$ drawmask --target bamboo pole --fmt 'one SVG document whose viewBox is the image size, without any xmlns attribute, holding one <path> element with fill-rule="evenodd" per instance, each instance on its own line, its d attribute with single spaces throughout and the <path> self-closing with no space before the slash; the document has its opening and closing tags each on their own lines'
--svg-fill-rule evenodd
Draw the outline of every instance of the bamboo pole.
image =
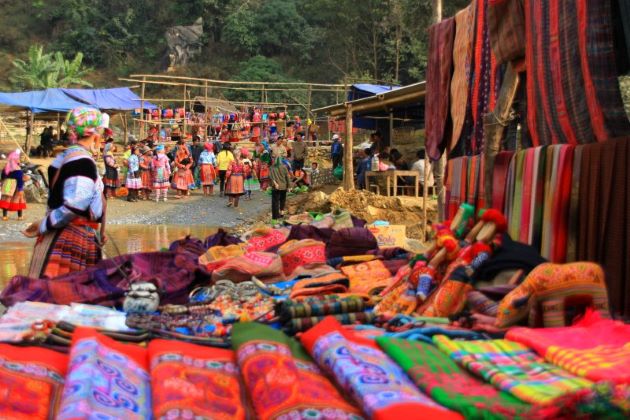
<svg viewBox="0 0 630 420">
<path fill-rule="evenodd" d="M 187 86 L 188 85 L 184 84 L 183 89 L 183 106 L 184 112 L 183 127 L 182 138 L 185 142 L 187 138 L 186 133 L 187 126 L 186 109 L 187 90 Z"/>
<path fill-rule="evenodd" d="M 24 150 L 26 157 L 30 156 L 30 149 L 32 145 L 33 134 L 34 126 L 34 115 L 33 111 L 29 110 L 28 112 L 27 110 L 28 115 L 27 130 L 26 140 Z"/>
<path fill-rule="evenodd" d="M 127 114 L 125 113 L 120 115 L 122 121 L 123 127 L 124 145 L 127 145 L 128 143 L 128 129 Z"/>
<path fill-rule="evenodd" d="M 353 135 L 352 131 L 353 127 L 353 114 L 352 105 L 347 105 L 346 118 L 346 143 L 344 146 L 344 153 L 343 164 L 344 168 L 343 177 L 343 188 L 347 191 L 354 190 L 354 181 L 353 174 L 354 176 L 353 161 Z"/>
<path fill-rule="evenodd" d="M 143 77 L 141 84 L 141 109 L 140 107 L 141 114 L 144 119 L 145 95 L 145 77 Z M 145 138 L 145 136 L 144 123 L 140 123 L 140 138 L 141 140 Z"/>
<path fill-rule="evenodd" d="M 205 85 L 204 92 L 204 101 L 205 99 L 204 106 L 204 121 L 206 125 L 204 132 L 203 138 L 206 139 L 208 134 L 207 125 L 209 112 L 208 114 L 208 83 L 206 82 L 203 84 Z"/>
<path fill-rule="evenodd" d="M 203 88 L 206 86 L 202 84 L 176 82 L 158 81 L 146 81 L 146 83 L 165 86 L 183 86 L 184 84 L 189 87 Z M 208 85 L 214 89 L 236 90 L 249 91 L 260 91 L 261 87 L 244 87 L 222 86 L 214 86 Z M 280 92 L 289 91 L 298 91 L 302 92 L 306 88 L 271 88 L 267 87 L 266 91 L 276 91 Z M 334 88 L 313 88 L 313 92 L 336 92 L 340 89 Z M 120 78 L 117 80 L 138 83 L 142 83 L 142 81 L 128 78 Z M 267 82 L 262 82 L 266 84 Z"/>
<path fill-rule="evenodd" d="M 248 81 L 233 81 L 217 80 L 201 78 L 196 78 L 181 76 L 161 75 L 139 74 L 131 74 L 131 78 L 137 77 L 162 79 L 185 80 L 204 82 L 221 84 L 250 85 L 261 85 L 294 86 L 304 86 L 309 85 L 321 87 L 343 87 L 343 84 L 323 84 L 303 82 L 270 82 Z"/>
</svg>

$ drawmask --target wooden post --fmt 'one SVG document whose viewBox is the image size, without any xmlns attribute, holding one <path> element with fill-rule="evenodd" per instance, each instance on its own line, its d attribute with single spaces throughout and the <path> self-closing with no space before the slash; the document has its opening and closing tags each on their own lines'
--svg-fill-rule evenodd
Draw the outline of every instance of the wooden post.
<svg viewBox="0 0 630 420">
<path fill-rule="evenodd" d="M 422 186 L 423 188 L 423 232 L 422 236 L 424 241 L 428 241 L 427 232 L 427 227 L 428 223 L 427 216 L 428 187 L 428 181 L 430 174 L 430 168 L 428 156 L 426 149 L 426 137 L 425 142 L 424 149 L 425 153 L 424 164 L 424 181 Z"/>
<path fill-rule="evenodd" d="M 393 110 L 390 110 L 389 115 L 389 146 L 391 147 L 395 146 L 393 145 L 394 129 L 394 117 Z"/>
<path fill-rule="evenodd" d="M 444 189 L 444 184 L 443 182 L 446 165 L 446 153 L 443 153 L 441 157 L 436 161 L 432 163 L 432 167 L 437 197 L 438 195 L 438 217 L 441 222 L 446 218 L 445 211 L 445 199 L 446 195 Z M 442 19 L 442 0 L 433 0 L 433 23 L 439 23 Z M 428 158 L 428 153 L 425 157 L 425 162 Z M 426 201 L 424 205 L 426 206 Z"/>
<path fill-rule="evenodd" d="M 30 151 L 32 144 L 34 125 L 34 114 L 32 110 L 27 111 L 28 114 L 27 129 L 27 131 L 26 140 L 24 150 L 26 157 L 30 156 Z"/>
<path fill-rule="evenodd" d="M 513 102 L 516 96 L 519 84 L 519 74 L 517 73 L 510 62 L 507 67 L 495 109 L 492 113 L 487 114 L 484 119 L 485 136 L 484 141 L 485 146 L 483 152 L 485 184 L 485 194 L 486 206 L 490 208 L 492 201 L 493 175 L 495 160 L 496 156 L 500 150 L 501 142 L 505 128 L 505 123 L 509 118 Z"/>
<path fill-rule="evenodd" d="M 310 139 L 310 131 L 311 127 L 308 123 L 308 121 L 311 117 L 311 107 L 312 89 L 312 85 L 308 85 L 307 92 L 307 113 L 306 117 L 307 121 L 306 138 L 303 140 L 308 142 Z"/>
<path fill-rule="evenodd" d="M 144 111 L 145 103 L 144 99 L 145 97 L 145 84 L 146 78 L 147 77 L 143 76 L 141 84 L 141 111 L 140 116 L 141 114 L 140 131 L 140 140 L 143 140 L 145 137 L 145 125 L 144 121 L 145 117 Z"/>
<path fill-rule="evenodd" d="M 184 114 L 183 123 L 182 134 L 182 138 L 185 142 L 187 138 L 186 135 L 187 126 L 186 111 L 186 103 L 187 88 L 186 84 L 184 84 L 183 89 L 183 104 Z"/>
<path fill-rule="evenodd" d="M 123 140 L 123 144 L 126 145 L 128 144 L 128 129 L 127 114 L 125 113 L 121 114 L 120 114 L 123 126 L 123 134 L 124 138 Z"/>
<path fill-rule="evenodd" d="M 346 106 L 346 143 L 344 147 L 343 168 L 344 166 L 343 177 L 343 188 L 347 191 L 354 190 L 354 181 L 353 174 L 354 176 L 353 161 L 353 135 L 352 131 L 353 127 L 352 105 L 348 104 Z"/>
<path fill-rule="evenodd" d="M 60 113 L 57 113 L 57 134 L 59 138 L 60 143 L 61 141 L 61 124 Z"/>
<path fill-rule="evenodd" d="M 206 80 L 204 83 L 204 101 L 205 99 L 204 106 L 204 133 L 203 138 L 207 140 L 209 122 L 208 115 L 208 83 Z"/>
</svg>

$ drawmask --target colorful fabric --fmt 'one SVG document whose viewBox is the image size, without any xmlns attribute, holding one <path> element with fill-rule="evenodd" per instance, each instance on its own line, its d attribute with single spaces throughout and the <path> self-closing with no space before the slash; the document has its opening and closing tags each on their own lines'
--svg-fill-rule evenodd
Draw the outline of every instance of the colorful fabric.
<svg viewBox="0 0 630 420">
<path fill-rule="evenodd" d="M 499 64 L 503 63 L 524 57 L 525 53 L 525 14 L 523 4 L 523 0 L 490 0 L 488 6 L 488 27 L 490 42 L 494 53 Z"/>
<path fill-rule="evenodd" d="M 162 340 L 152 340 L 148 348 L 148 355 L 150 363 L 151 373 L 153 416 L 157 419 L 188 418 L 235 419 L 246 419 L 245 409 L 246 405 L 242 400 L 242 395 L 235 355 L 234 351 L 200 346 L 181 342 Z"/>
<path fill-rule="evenodd" d="M 80 137 L 87 137 L 96 133 L 101 126 L 103 121 L 103 115 L 99 110 L 86 107 L 77 107 L 69 112 L 66 117 L 66 126 L 73 131 Z"/>
<path fill-rule="evenodd" d="M 326 262 L 325 250 L 326 246 L 325 243 L 310 239 L 292 240 L 285 243 L 277 250 L 282 260 L 284 273 L 287 277 L 291 278 L 295 270 L 300 267 L 327 263 Z"/>
<path fill-rule="evenodd" d="M 396 339 L 383 336 L 375 339 L 383 351 L 401 367 L 418 387 L 440 404 L 452 410 L 461 413 L 466 419 L 502 419 L 525 418 L 537 419 L 551 417 L 556 410 L 552 407 L 543 412 L 533 405 L 528 404 L 520 400 L 509 393 L 497 389 L 488 383 L 472 375 L 461 368 L 445 354 L 432 344 L 411 340 Z"/>
<path fill-rule="evenodd" d="M 359 404 L 366 415 L 374 419 L 395 419 L 437 416 L 442 419 L 461 419 L 458 414 L 448 411 L 420 392 L 397 364 L 387 358 L 374 342 L 356 337 L 351 331 L 344 330 L 339 322 L 329 317 L 302 335 L 301 342 L 310 354 L 324 370 L 336 380 L 337 385 L 355 400 Z"/>
<path fill-rule="evenodd" d="M 89 268 L 95 265 L 101 260 L 102 254 L 97 242 L 97 232 L 90 226 L 72 224 L 62 229 L 49 232 L 37 239 L 34 249 L 28 276 L 36 278 L 54 278 Z"/>
<path fill-rule="evenodd" d="M 285 321 L 292 318 L 296 318 L 358 312 L 365 310 L 370 306 L 364 299 L 352 296 L 344 298 L 340 298 L 334 295 L 327 296 L 316 296 L 299 300 L 300 301 L 286 300 L 281 304 L 277 313 L 281 321 Z"/>
<path fill-rule="evenodd" d="M 294 318 L 284 323 L 282 328 L 286 333 L 291 335 L 306 331 L 315 326 L 329 317 L 331 317 L 341 324 L 346 325 L 360 324 L 361 325 L 368 325 L 373 323 L 377 320 L 377 315 L 370 311 L 359 311 L 361 312 L 356 312 L 306 317 Z"/>
<path fill-rule="evenodd" d="M 506 193 L 509 186 L 507 179 L 510 162 L 514 153 L 509 151 L 503 151 L 498 153 L 495 158 L 493 174 L 492 200 L 491 207 L 502 211 L 504 208 L 506 197 Z"/>
<path fill-rule="evenodd" d="M 157 155 L 154 157 L 152 165 L 153 175 L 152 174 L 153 184 L 153 188 L 157 190 L 166 190 L 169 188 L 170 184 L 171 167 L 167 156 L 165 154 L 158 151 Z"/>
<path fill-rule="evenodd" d="M 533 349 L 548 362 L 558 366 L 576 375 L 595 381 L 611 381 L 617 384 L 630 384 L 630 326 L 619 321 L 615 321 L 603 318 L 597 312 L 589 310 L 585 316 L 572 326 L 566 327 L 537 329 L 525 328 L 511 328 L 506 335 L 507 339 L 518 342 Z"/>
<path fill-rule="evenodd" d="M 498 310 L 497 325 L 501 327 L 506 327 L 514 325 L 531 314 L 531 309 L 537 309 L 537 305 L 542 305 L 542 321 L 545 327 L 564 326 L 567 321 L 567 313 L 565 313 L 565 305 L 569 306 L 572 297 L 580 297 L 579 300 L 582 305 L 590 306 L 608 317 L 608 297 L 603 270 L 598 264 L 586 262 L 578 262 L 576 263 L 559 264 L 545 263 L 540 265 L 530 272 L 524 281 L 501 300 Z M 545 311 L 544 305 L 550 306 L 552 310 Z"/>
<path fill-rule="evenodd" d="M 560 0 L 545 2 L 525 0 L 526 21 L 527 95 L 528 107 L 527 116 L 529 129 L 534 145 L 566 143 L 571 144 L 598 142 L 630 133 L 630 124 L 623 108 L 616 71 L 610 2 L 596 2 L 581 0 L 574 3 L 567 3 Z"/>
<path fill-rule="evenodd" d="M 247 250 L 250 252 L 265 251 L 282 244 L 287 240 L 287 233 L 283 230 L 264 227 L 253 231 L 252 235 L 247 242 Z"/>
<path fill-rule="evenodd" d="M 282 262 L 281 258 L 275 254 L 263 252 L 248 252 L 243 255 L 226 260 L 221 266 L 213 271 L 212 276 L 213 281 L 224 279 L 230 280 L 236 283 L 244 281 L 249 281 L 253 275 L 260 280 L 265 282 L 282 281 L 286 280 L 283 274 Z"/>
<path fill-rule="evenodd" d="M 199 263 L 206 266 L 210 264 L 215 265 L 218 261 L 226 260 L 230 258 L 237 257 L 244 255 L 246 251 L 244 244 L 234 244 L 236 245 L 218 246 L 214 246 L 208 249 L 205 254 L 199 257 Z"/>
<path fill-rule="evenodd" d="M 448 175 L 446 180 L 447 198 L 447 219 L 452 219 L 455 215 L 460 206 L 466 200 L 467 172 L 468 157 L 460 157 L 448 161 Z"/>
<path fill-rule="evenodd" d="M 498 389 L 509 393 L 527 403 L 541 405 L 551 405 L 560 398 L 585 390 L 589 389 L 593 386 L 592 382 L 575 376 L 553 365 L 547 363 L 534 352 L 521 344 L 506 340 L 464 341 L 455 341 L 443 336 L 437 336 L 433 339 L 438 348 L 459 364 L 465 367 L 471 372 L 489 382 Z"/>
<path fill-rule="evenodd" d="M 471 4 L 464 9 L 460 10 L 455 16 L 455 23 L 456 31 L 453 46 L 453 74 L 450 89 L 450 114 L 452 122 L 452 134 L 446 151 L 451 152 L 456 146 L 462 133 L 466 117 L 471 70 L 473 39 L 474 36 L 475 0 Z"/>
<path fill-rule="evenodd" d="M 150 378 L 148 370 L 146 349 L 135 345 L 121 344 L 93 330 L 85 328 L 77 328 L 73 334 L 69 365 L 60 408 L 56 418 L 60 420 L 97 418 L 106 419 L 124 418 L 129 420 L 151 418 Z"/>
<path fill-rule="evenodd" d="M 425 113 L 426 138 L 425 145 L 429 157 L 434 160 L 438 160 L 445 147 L 445 131 L 447 124 L 449 105 L 450 85 L 453 61 L 453 42 L 455 35 L 455 21 L 452 17 L 434 25 L 429 28 L 429 57 L 427 65 L 427 93 Z"/>
<path fill-rule="evenodd" d="M 21 149 L 16 149 L 8 155 L 6 159 L 7 161 L 5 166 L 3 170 L 5 176 L 9 175 L 12 172 L 20 170 L 20 161 Z"/>
<path fill-rule="evenodd" d="M 67 355 L 38 347 L 17 347 L 5 344 L 0 344 L 0 417 L 7 419 L 23 420 L 34 419 L 51 420 L 56 418 L 56 414 L 59 407 L 68 361 Z"/>
<path fill-rule="evenodd" d="M 232 344 L 237 356 L 238 365 L 257 417 L 263 420 L 269 419 L 304 418 L 349 419 L 360 419 L 361 415 L 358 410 L 345 401 L 337 390 L 299 344 L 282 333 L 264 325 L 255 323 L 237 323 L 232 330 Z"/>
<path fill-rule="evenodd" d="M 341 267 L 341 271 L 347 276 L 350 282 L 349 292 L 360 293 L 370 295 L 375 295 L 379 293 L 389 285 L 393 276 L 381 260 L 374 260 L 363 263 Z"/>
<path fill-rule="evenodd" d="M 200 178 L 202 186 L 213 186 L 217 174 L 215 168 L 212 164 L 201 164 L 200 169 Z"/>
<path fill-rule="evenodd" d="M 349 279 L 341 273 L 334 271 L 336 272 L 328 273 L 297 281 L 293 287 L 290 296 L 291 299 L 296 299 L 309 296 L 332 294 L 344 293 L 348 292 L 348 288 L 350 283 Z"/>
</svg>

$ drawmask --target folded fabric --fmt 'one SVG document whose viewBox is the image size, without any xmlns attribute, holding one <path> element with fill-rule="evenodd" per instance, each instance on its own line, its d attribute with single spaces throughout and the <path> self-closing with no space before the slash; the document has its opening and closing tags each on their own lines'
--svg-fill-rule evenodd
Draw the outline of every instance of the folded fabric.
<svg viewBox="0 0 630 420">
<path fill-rule="evenodd" d="M 55 419 L 61 397 L 68 361 L 68 356 L 57 352 L 37 347 L 17 347 L 6 344 L 0 344 L 0 417 L 4 419 Z"/>
<path fill-rule="evenodd" d="M 266 251 L 285 242 L 287 239 L 287 234 L 284 230 L 267 228 L 255 229 L 246 245 L 248 252 Z"/>
<path fill-rule="evenodd" d="M 216 246 L 224 246 L 238 244 L 242 242 L 238 237 L 229 234 L 224 230 L 220 228 L 216 234 L 208 236 L 204 241 L 204 245 L 206 249 Z"/>
<path fill-rule="evenodd" d="M 238 323 L 233 327 L 232 340 L 233 348 L 236 352 L 238 365 L 254 409 L 258 419 L 315 418 L 361 419 L 360 412 L 346 401 L 299 344 L 281 332 L 257 323 Z"/>
<path fill-rule="evenodd" d="M 298 301 L 289 300 L 282 302 L 276 310 L 276 312 L 282 322 L 292 318 L 296 318 L 318 316 L 356 312 L 364 311 L 370 305 L 361 298 L 352 296 L 341 298 L 336 295 L 329 295 L 327 296 L 321 296 L 305 298 Z"/>
<path fill-rule="evenodd" d="M 237 283 L 245 281 L 250 281 L 253 276 L 264 282 L 281 281 L 285 280 L 282 269 L 282 262 L 279 256 L 273 253 L 261 252 L 249 252 L 239 257 L 235 257 L 229 260 L 219 268 L 212 272 L 212 280 L 215 281 L 226 279 Z"/>
<path fill-rule="evenodd" d="M 242 394 L 235 354 L 232 350 L 220 349 L 181 342 L 157 339 L 149 343 L 148 352 L 151 370 L 153 415 L 155 419 L 188 418 L 236 419 L 246 419 L 245 409 L 246 405 L 241 398 Z"/>
<path fill-rule="evenodd" d="M 350 284 L 348 278 L 338 271 L 331 273 L 298 281 L 294 286 L 290 295 L 290 299 L 296 299 L 301 297 L 319 295 L 323 295 L 341 293 L 346 293 Z"/>
<path fill-rule="evenodd" d="M 379 293 L 389 285 L 393 276 L 390 271 L 380 259 L 354 265 L 342 266 L 341 271 L 350 279 L 350 292 L 363 293 L 370 295 L 375 295 Z"/>
<path fill-rule="evenodd" d="M 508 392 L 525 402 L 542 405 L 550 405 L 563 397 L 577 393 L 592 388 L 592 382 L 574 375 L 546 362 L 533 351 L 519 343 L 506 340 L 468 341 L 455 341 L 443 336 L 437 336 L 432 339 L 440 349 L 458 363 L 476 375 L 488 381 L 498 389 Z"/>
<path fill-rule="evenodd" d="M 331 214 L 334 221 L 332 228 L 335 230 L 339 230 L 345 228 L 353 228 L 354 226 L 353 220 L 350 212 L 345 210 L 339 209 L 335 211 Z"/>
<path fill-rule="evenodd" d="M 327 246 L 326 252 L 327 258 L 341 257 L 355 255 L 365 255 L 368 251 L 378 249 L 378 245 L 374 236 L 367 228 L 346 228 L 335 231 L 331 236 Z"/>
<path fill-rule="evenodd" d="M 220 261 L 235 257 L 242 256 L 246 251 L 246 246 L 243 244 L 234 244 L 236 245 L 219 246 L 215 246 L 208 249 L 205 254 L 199 257 L 199 263 L 203 265 L 207 266 L 211 264 L 215 264 Z"/>
<path fill-rule="evenodd" d="M 123 418 L 129 420 L 151 418 L 150 378 L 148 372 L 147 353 L 146 349 L 135 345 L 121 344 L 91 329 L 85 328 L 77 328 L 73 335 L 69 366 L 60 407 L 57 419 Z"/>
<path fill-rule="evenodd" d="M 602 318 L 597 312 L 588 311 L 583 318 L 571 327 L 547 328 L 542 329 L 520 328 L 513 328 L 508 331 L 506 338 L 520 343 L 533 349 L 548 362 L 558 366 L 576 375 L 595 381 L 611 381 L 617 384 L 630 384 L 630 326 L 621 322 Z"/>
<path fill-rule="evenodd" d="M 292 273 L 299 267 L 326 263 L 325 249 L 326 245 L 322 242 L 309 239 L 291 240 L 279 247 L 277 252 L 280 256 L 282 260 L 284 274 L 289 277 L 292 277 Z"/>
<path fill-rule="evenodd" d="M 550 417 L 556 411 L 553 407 L 543 410 L 520 400 L 509 393 L 496 389 L 491 385 L 475 377 L 461 368 L 445 354 L 432 344 L 409 340 L 404 340 L 383 336 L 375 338 L 378 344 L 388 356 L 404 369 L 407 374 L 418 387 L 429 395 L 436 401 L 446 407 L 460 413 L 467 419 L 502 419 L 525 418 L 537 419 Z"/>
<path fill-rule="evenodd" d="M 292 318 L 285 322 L 282 328 L 286 333 L 291 335 L 308 330 L 316 325 L 328 317 L 331 317 L 343 325 L 350 325 L 357 324 L 368 325 L 376 321 L 377 315 L 371 311 L 365 311 L 344 313 L 328 315 L 305 317 Z"/>
<path fill-rule="evenodd" d="M 421 418 L 458 419 L 463 418 L 458 414 L 450 411 L 439 405 L 418 390 L 398 365 L 389 359 L 378 347 L 374 341 L 357 337 L 350 331 L 342 328 L 341 324 L 332 317 L 328 317 L 301 336 L 301 342 L 318 364 L 323 369 L 336 380 L 338 386 L 354 399 L 361 407 L 366 415 L 373 419 L 390 419 Z"/>
</svg>

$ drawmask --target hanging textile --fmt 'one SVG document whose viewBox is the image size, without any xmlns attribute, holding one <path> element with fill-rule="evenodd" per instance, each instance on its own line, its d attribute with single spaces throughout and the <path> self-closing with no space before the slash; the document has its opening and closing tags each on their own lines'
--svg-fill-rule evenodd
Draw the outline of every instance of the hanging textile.
<svg viewBox="0 0 630 420">
<path fill-rule="evenodd" d="M 492 200 L 491 207 L 498 210 L 503 210 L 508 186 L 507 180 L 508 176 L 508 171 L 511 159 L 515 152 L 507 151 L 502 151 L 497 154 L 494 164 L 493 177 Z"/>
<path fill-rule="evenodd" d="M 39 347 L 19 347 L 6 344 L 0 344 L 0 395 L 0 417 L 9 419 L 24 419 L 51 420 L 55 418 L 61 397 L 68 361 L 67 355 Z"/>
<path fill-rule="evenodd" d="M 502 63 L 518 59 L 525 56 L 525 17 L 523 5 L 523 0 L 489 0 L 488 9 L 488 27 L 490 42 L 498 63 Z"/>
<path fill-rule="evenodd" d="M 148 348 L 151 371 L 153 414 L 155 419 L 184 418 L 246 419 L 245 409 L 246 405 L 242 398 L 243 393 L 241 389 L 234 351 L 191 344 L 179 341 L 161 340 L 152 340 Z"/>
<path fill-rule="evenodd" d="M 553 365 L 546 363 L 534 352 L 522 344 L 505 340 L 467 341 L 455 341 L 443 336 L 436 336 L 433 340 L 441 350 L 476 375 L 482 377 L 499 389 L 510 393 L 525 402 L 533 404 L 548 405 L 561 398 L 592 387 L 592 382 L 575 376 Z"/>
<path fill-rule="evenodd" d="M 471 75 L 472 55 L 472 50 L 474 38 L 475 20 L 474 22 L 476 9 L 475 4 L 476 0 L 473 0 L 471 4 L 456 14 L 455 19 L 456 32 L 453 45 L 453 75 L 450 88 L 450 112 L 452 123 L 452 133 L 447 149 L 449 153 L 454 150 L 459 141 L 462 134 L 468 108 L 468 95 Z"/>
<path fill-rule="evenodd" d="M 415 384 L 439 403 L 450 409 L 459 412 L 467 419 L 512 419 L 516 417 L 524 419 L 538 419 L 552 416 L 559 410 L 552 407 L 544 409 L 524 402 L 507 392 L 498 390 L 488 383 L 475 377 L 460 367 L 445 354 L 432 344 L 411 340 L 394 339 L 387 337 L 377 337 L 376 341 L 389 357 L 402 367 Z"/>
<path fill-rule="evenodd" d="M 56 419 L 109 418 L 122 418 L 129 420 L 151 418 L 150 379 L 148 369 L 146 349 L 136 345 L 122 344 L 91 329 L 78 327 L 73 334 L 69 365 L 60 408 Z"/>
<path fill-rule="evenodd" d="M 446 204 L 447 202 L 447 219 L 451 219 L 456 213 L 460 205 L 466 201 L 466 194 L 468 166 L 468 157 L 460 157 L 448 161 L 448 173 L 445 186 L 447 191 Z"/>
<path fill-rule="evenodd" d="M 584 377 L 593 381 L 611 381 L 617 384 L 630 384 L 630 326 L 622 322 L 602 318 L 598 312 L 588 311 L 582 319 L 570 327 L 546 328 L 535 329 L 527 328 L 513 328 L 508 331 L 506 338 L 520 343 L 533 349 L 550 363 L 558 366 L 576 375 Z"/>
<path fill-rule="evenodd" d="M 338 386 L 354 399 L 361 407 L 366 415 L 373 419 L 429 418 L 433 416 L 442 419 L 461 419 L 460 415 L 444 408 L 419 391 L 399 366 L 389 359 L 373 341 L 357 337 L 350 330 L 344 330 L 338 322 L 332 318 L 328 318 L 302 335 L 301 340 L 304 346 L 322 368 L 336 380 Z"/>
<path fill-rule="evenodd" d="M 232 330 L 232 344 L 237 356 L 238 365 L 254 409 L 257 419 L 306 418 L 321 418 L 332 412 L 339 418 L 360 419 L 360 413 L 344 399 L 330 381 L 324 376 L 299 343 L 280 332 L 262 324 L 254 323 L 236 323 Z"/>
<path fill-rule="evenodd" d="M 528 124 L 534 145 L 565 143 L 574 144 L 601 141 L 630 133 L 630 124 L 624 110 L 620 94 L 615 62 L 609 1 L 578 0 L 569 2 L 560 0 L 525 0 L 526 22 L 526 37 Z"/>
<path fill-rule="evenodd" d="M 450 130 L 448 120 L 449 101 L 453 59 L 453 42 L 455 34 L 455 22 L 454 18 L 448 18 L 429 28 L 429 56 L 427 65 L 426 84 L 427 97 L 425 99 L 425 145 L 428 157 L 434 160 L 438 160 L 445 148 L 445 137 L 450 138 Z"/>
</svg>

